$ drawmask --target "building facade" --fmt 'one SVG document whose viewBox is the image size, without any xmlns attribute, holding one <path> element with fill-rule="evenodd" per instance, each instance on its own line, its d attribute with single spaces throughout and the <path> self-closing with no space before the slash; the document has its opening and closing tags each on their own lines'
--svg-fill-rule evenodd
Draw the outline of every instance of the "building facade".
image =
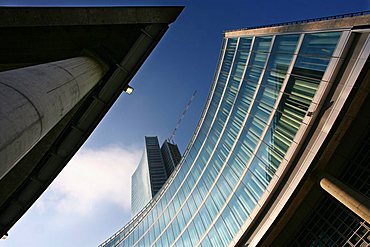
<svg viewBox="0 0 370 247">
<path fill-rule="evenodd" d="M 370 96 L 370 83 L 369 62 L 370 44 L 369 31 L 370 17 L 366 12 L 341 16 L 225 32 L 222 47 L 213 85 L 199 124 L 181 162 L 160 191 L 139 214 L 113 236 L 101 246 L 326 246 L 368 246 L 370 242 L 369 184 Z"/>
<path fill-rule="evenodd" d="M 131 215 L 132 217 L 138 213 L 153 197 L 152 192 L 150 180 L 148 160 L 147 155 L 146 148 L 145 148 L 139 164 L 131 178 Z"/>
<path fill-rule="evenodd" d="M 156 195 L 163 185 L 167 179 L 167 175 L 164 162 L 159 144 L 158 138 L 156 137 L 145 137 L 145 142 L 146 148 L 145 146 L 147 156 L 149 171 L 150 180 L 152 196 L 153 197 Z"/>
<path fill-rule="evenodd" d="M 138 166 L 131 178 L 131 212 L 132 216 L 136 215 L 159 191 L 180 160 L 181 156 L 176 144 L 169 143 L 165 141 L 160 149 L 158 137 L 151 137 L 145 136 L 145 148 L 142 157 Z"/>
<path fill-rule="evenodd" d="M 163 144 L 162 143 L 161 151 L 165 166 L 167 175 L 169 177 L 175 169 L 176 167 L 179 163 L 181 159 L 181 155 L 177 145 L 168 141 L 169 140 L 165 140 Z"/>
</svg>

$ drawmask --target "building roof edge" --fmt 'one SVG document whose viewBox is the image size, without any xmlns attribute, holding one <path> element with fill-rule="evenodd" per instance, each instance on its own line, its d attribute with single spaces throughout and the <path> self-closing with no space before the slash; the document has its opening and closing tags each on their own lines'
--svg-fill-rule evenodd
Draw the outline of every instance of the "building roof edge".
<svg viewBox="0 0 370 247">
<path fill-rule="evenodd" d="M 319 18 L 314 18 L 302 20 L 263 25 L 256 26 L 239 29 L 232 30 L 228 30 L 224 31 L 224 37 L 228 38 L 242 36 L 257 35 L 261 34 L 284 33 L 293 32 L 310 31 L 330 29 L 349 29 L 355 26 L 370 25 L 370 10 L 365 11 L 325 17 Z"/>
</svg>

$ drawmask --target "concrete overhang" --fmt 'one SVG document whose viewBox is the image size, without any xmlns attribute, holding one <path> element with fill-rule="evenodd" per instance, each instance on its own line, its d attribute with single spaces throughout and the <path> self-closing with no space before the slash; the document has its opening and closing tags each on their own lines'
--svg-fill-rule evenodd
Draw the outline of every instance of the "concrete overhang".
<svg viewBox="0 0 370 247">
<path fill-rule="evenodd" d="M 0 236 L 4 235 L 29 208 L 46 189 L 61 171 L 89 136 L 116 100 L 165 33 L 170 23 L 174 22 L 184 7 L 77 7 L 55 8 L 14 8 L 2 7 L 0 11 L 0 71 L 65 59 L 88 54 L 102 60 L 109 65 L 109 71 L 99 83 L 44 137 L 0 180 Z"/>
</svg>

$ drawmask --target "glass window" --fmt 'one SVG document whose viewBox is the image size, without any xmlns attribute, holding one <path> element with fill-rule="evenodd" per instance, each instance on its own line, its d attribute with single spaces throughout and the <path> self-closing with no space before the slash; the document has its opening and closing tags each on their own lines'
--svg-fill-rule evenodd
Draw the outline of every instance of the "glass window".
<svg viewBox="0 0 370 247">
<path fill-rule="evenodd" d="M 213 247 L 208 237 L 209 236 L 205 236 L 205 237 L 202 241 L 201 246 L 204 247 Z"/>
<path fill-rule="evenodd" d="M 232 50 L 231 51 L 236 49 L 236 45 L 237 45 L 238 38 L 228 38 L 228 40 L 226 41 L 228 41 L 226 49 L 228 50 Z"/>
<path fill-rule="evenodd" d="M 183 214 L 185 223 L 187 224 L 189 221 L 192 215 L 192 211 L 191 213 L 188 206 L 188 202 L 186 202 L 183 206 L 182 210 L 181 210 Z"/>
<path fill-rule="evenodd" d="M 292 71 L 292 74 L 315 79 L 321 80 L 322 77 L 330 60 L 329 58 L 315 57 L 310 57 L 299 55 Z"/>
<path fill-rule="evenodd" d="M 292 34 L 288 35 L 277 35 L 275 38 L 272 52 L 274 53 L 278 52 L 279 53 L 294 53 L 300 36 L 299 34 Z"/>
<path fill-rule="evenodd" d="M 243 179 L 243 183 L 240 184 L 235 194 L 239 196 L 239 200 L 244 204 L 246 209 L 247 209 L 248 215 L 251 213 L 258 201 L 263 192 L 262 187 L 258 181 L 256 181 L 256 177 L 253 175 L 248 171 L 245 175 Z"/>
<path fill-rule="evenodd" d="M 191 246 L 196 246 L 197 242 L 198 244 L 199 238 L 196 226 L 194 222 L 195 221 L 191 222 L 187 229 L 190 237 L 191 242 L 192 242 Z"/>
<path fill-rule="evenodd" d="M 205 204 L 208 210 L 209 216 L 210 214 L 211 219 L 214 219 L 218 212 L 218 209 L 215 203 L 212 198 L 213 197 L 212 192 L 210 196 L 209 196 L 205 202 Z M 215 190 L 211 191 L 214 192 L 214 191 Z"/>
<path fill-rule="evenodd" d="M 240 37 L 239 44 L 239 50 L 245 52 L 249 52 L 251 45 L 252 37 L 242 37 L 241 39 Z"/>
<path fill-rule="evenodd" d="M 228 162 L 228 163 L 230 166 L 235 172 L 238 178 L 239 177 L 240 177 L 245 168 L 246 162 L 242 161 L 241 160 L 237 158 L 237 152 L 236 154 L 234 150 L 234 152 L 230 158 Z M 234 149 L 238 148 L 239 152 L 240 150 L 241 144 L 240 144 Z"/>
<path fill-rule="evenodd" d="M 255 52 L 269 52 L 272 38 L 272 36 L 266 36 L 264 37 L 256 37 L 255 40 L 253 48 L 254 53 Z"/>
<path fill-rule="evenodd" d="M 166 232 L 168 243 L 171 244 L 174 242 L 175 238 L 177 235 L 174 234 L 172 225 L 171 225 L 167 228 Z M 150 245 L 146 245 L 144 246 L 148 246 Z"/>
<path fill-rule="evenodd" d="M 217 230 L 220 237 L 220 241 L 222 242 L 222 246 L 228 246 L 230 242 L 232 239 L 232 237 L 222 217 L 219 217 L 215 224 L 215 229 Z"/>
<path fill-rule="evenodd" d="M 209 166 L 205 172 L 202 177 L 202 179 L 208 188 L 210 188 L 212 185 L 214 181 L 215 180 L 211 177 L 210 172 L 211 169 L 212 171 L 212 166 Z"/>
<path fill-rule="evenodd" d="M 264 68 L 265 64 L 268 54 L 269 53 L 258 53 L 254 52 L 249 56 L 251 56 L 248 67 L 251 66 L 256 67 L 256 69 L 260 69 Z"/>
<path fill-rule="evenodd" d="M 230 209 L 229 206 L 226 206 L 222 214 L 222 218 L 223 218 L 227 228 L 228 228 L 232 236 L 235 236 L 236 234 L 239 230 L 242 222 L 238 221 L 235 216 Z"/>
<path fill-rule="evenodd" d="M 190 239 L 189 233 L 187 229 L 186 228 L 181 237 L 183 242 L 184 246 L 192 246 L 192 243 Z"/>
<path fill-rule="evenodd" d="M 206 229 L 204 226 L 203 221 L 202 223 L 202 219 L 199 212 L 194 218 L 193 220 L 194 226 L 197 230 L 198 234 L 199 232 L 199 237 L 203 235 Z"/>
<path fill-rule="evenodd" d="M 154 230 L 152 227 L 149 232 L 150 240 L 150 241 L 154 242 L 155 241 Z M 130 237 L 129 238 L 130 240 Z"/>
<path fill-rule="evenodd" d="M 158 246 L 165 247 L 169 247 L 170 245 L 168 240 L 167 237 L 167 231 L 166 234 L 164 234 L 162 235 L 157 243 L 161 245 Z"/>
<path fill-rule="evenodd" d="M 185 200 L 186 196 L 186 194 L 184 194 L 184 190 L 182 189 L 180 189 L 177 194 L 178 196 L 178 198 L 181 205 Z M 185 182 L 183 185 L 185 187 L 186 185 L 186 187 L 188 186 Z"/>
<path fill-rule="evenodd" d="M 245 75 L 244 79 L 244 83 L 246 83 L 252 85 L 257 85 L 263 70 L 260 68 L 256 67 L 252 67 L 253 63 L 253 61 L 250 61 L 247 69 Z"/>
<path fill-rule="evenodd" d="M 218 234 L 217 229 L 216 231 L 215 227 L 212 227 L 208 234 L 208 237 L 210 241 L 211 245 L 211 246 L 218 247 L 223 247 L 226 246 L 222 244 L 220 237 Z"/>
<path fill-rule="evenodd" d="M 178 222 L 180 230 L 181 228 L 182 230 L 185 226 L 187 222 L 185 220 L 181 209 L 180 211 L 177 215 Z"/>
<path fill-rule="evenodd" d="M 199 178 L 199 176 L 203 168 L 204 167 L 200 167 L 196 164 L 194 164 L 193 169 L 191 172 L 189 172 L 187 179 L 188 180 L 183 183 L 186 184 L 190 187 L 189 190 L 190 190 Z"/>
<path fill-rule="evenodd" d="M 194 200 L 194 204 L 196 208 L 197 207 L 198 208 L 202 202 L 203 200 L 203 199 L 200 194 L 197 187 L 195 187 L 195 189 L 193 191 L 192 196 Z"/>
<path fill-rule="evenodd" d="M 225 198 L 224 196 L 219 189 L 217 185 L 213 188 L 213 189 L 210 195 L 212 197 L 217 209 L 215 210 L 217 211 L 216 214 L 219 212 L 225 203 Z M 227 191 L 224 192 L 227 193 Z"/>
<path fill-rule="evenodd" d="M 180 233 L 180 229 L 179 224 L 177 218 L 175 218 L 172 222 L 171 224 L 174 236 L 178 236 Z"/>
<path fill-rule="evenodd" d="M 171 204 L 174 206 L 174 210 L 177 211 L 179 208 L 181 204 L 180 205 L 179 197 L 179 193 L 177 193 L 173 199 Z"/>
<path fill-rule="evenodd" d="M 200 211 L 199 210 L 199 215 L 200 215 L 204 224 L 205 228 L 209 228 L 208 227 L 211 223 L 212 222 L 212 218 L 211 218 L 207 209 L 206 205 L 203 205 Z"/>
<path fill-rule="evenodd" d="M 202 179 L 201 178 L 198 182 L 198 183 L 197 187 L 202 198 L 205 198 L 208 192 L 208 189 Z"/>
<path fill-rule="evenodd" d="M 331 56 L 335 49 L 338 41 L 341 34 L 341 32 L 325 32 L 321 33 L 317 33 L 305 34 L 303 42 L 299 53 L 302 54 L 306 54 L 322 56 L 329 57 Z"/>
<path fill-rule="evenodd" d="M 262 142 L 257 153 L 257 156 L 263 161 L 266 166 L 266 171 L 270 174 L 275 174 L 275 173 L 281 162 L 283 158 L 282 156 L 273 150 L 263 142 Z"/>
<path fill-rule="evenodd" d="M 149 242 L 150 238 L 149 240 L 149 235 L 145 235 L 143 241 L 144 239 L 143 244 L 145 246 L 149 246 Z"/>
<path fill-rule="evenodd" d="M 164 218 L 163 214 L 159 219 L 158 221 L 159 223 L 160 228 L 159 226 L 160 231 L 158 232 L 162 232 L 166 226 L 166 223 L 164 219 Z"/>
<path fill-rule="evenodd" d="M 176 242 L 175 245 L 177 247 L 186 247 L 186 245 L 184 245 L 182 238 L 181 236 Z"/>
<path fill-rule="evenodd" d="M 276 54 L 271 54 L 269 58 L 269 62 L 267 68 L 267 70 L 272 70 L 279 71 L 283 73 L 285 73 L 288 69 L 292 59 L 293 55 L 294 54 L 286 54 L 274 53 Z"/>
<path fill-rule="evenodd" d="M 230 167 L 228 164 L 227 164 L 224 169 L 222 174 L 225 178 L 228 184 L 231 188 L 234 188 L 236 185 L 239 179 L 239 178 L 235 173 Z"/>
<path fill-rule="evenodd" d="M 194 194 L 194 190 L 193 192 L 188 199 L 187 206 L 188 204 L 189 210 L 192 213 L 190 214 L 194 214 L 194 213 L 197 209 L 197 203 L 195 203 L 193 195 Z"/>
<path fill-rule="evenodd" d="M 280 73 L 275 71 L 270 71 L 266 72 L 263 80 L 261 84 L 261 85 L 266 87 L 273 88 L 278 93 L 283 83 L 286 76 L 285 71 L 284 73 Z"/>
<path fill-rule="evenodd" d="M 229 184 L 227 180 L 225 178 L 223 174 L 220 175 L 222 176 L 220 176 L 218 181 L 217 182 L 218 189 L 220 190 L 222 194 L 225 198 L 225 199 L 229 197 L 230 194 L 232 189 Z"/>
<path fill-rule="evenodd" d="M 263 192 L 268 185 L 273 175 L 274 174 L 270 174 L 268 167 L 268 165 L 264 164 L 259 158 L 255 156 L 249 168 L 249 171 L 253 173 L 257 179 L 254 179 L 252 180 L 256 183 L 251 183 L 255 185 Z M 256 194 L 260 195 L 260 192 L 256 193 Z M 255 189 L 253 185 L 253 190 L 255 190 Z M 256 198 L 258 198 L 257 195 Z"/>
</svg>

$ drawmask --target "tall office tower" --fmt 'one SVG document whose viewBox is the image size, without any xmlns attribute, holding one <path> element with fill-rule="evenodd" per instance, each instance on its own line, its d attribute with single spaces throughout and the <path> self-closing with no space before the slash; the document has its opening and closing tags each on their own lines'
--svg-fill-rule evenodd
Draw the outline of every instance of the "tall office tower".
<svg viewBox="0 0 370 247">
<path fill-rule="evenodd" d="M 146 149 L 147 158 L 148 162 L 149 169 L 149 173 L 151 185 L 152 197 L 154 197 L 161 188 L 167 179 L 167 175 L 159 144 L 158 139 L 157 137 L 145 137 Z"/>
<path fill-rule="evenodd" d="M 165 140 L 163 144 L 162 143 L 161 151 L 165 166 L 167 175 L 169 177 L 172 173 L 176 167 L 179 163 L 181 159 L 181 155 L 177 145 L 166 140 Z"/>
<path fill-rule="evenodd" d="M 219 61 L 207 103 L 198 126 L 181 162 L 159 193 L 142 212 L 106 242 L 102 246 L 334 246 L 369 246 L 370 222 L 370 173 L 369 169 L 370 151 L 370 41 L 369 32 L 370 16 L 367 12 L 325 18 L 265 26 L 225 32 Z"/>
<path fill-rule="evenodd" d="M 168 177 L 165 164 L 159 144 L 157 137 L 145 137 L 145 148 L 140 162 L 131 179 L 132 183 L 131 188 L 131 212 L 132 216 L 138 213 L 158 192 L 166 181 Z M 173 160 L 171 153 L 165 158 L 168 159 Z"/>
</svg>

